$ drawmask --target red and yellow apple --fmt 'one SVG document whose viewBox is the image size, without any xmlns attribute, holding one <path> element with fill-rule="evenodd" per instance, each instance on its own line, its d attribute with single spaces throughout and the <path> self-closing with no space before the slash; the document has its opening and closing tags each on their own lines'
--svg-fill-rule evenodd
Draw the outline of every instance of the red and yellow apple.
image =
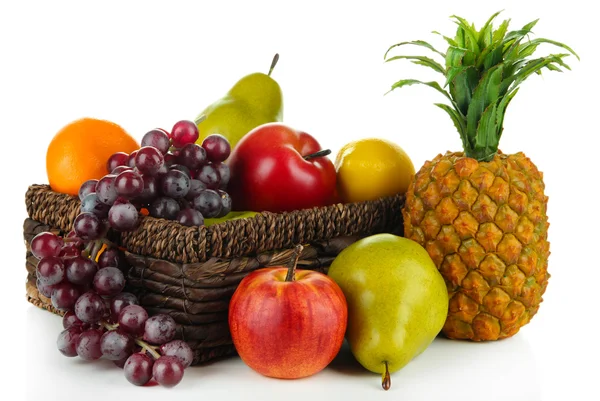
<svg viewBox="0 0 600 401">
<path fill-rule="evenodd" d="M 230 302 L 229 309 L 229 326 L 233 342 L 240 357 L 250 368 L 265 376 L 284 379 L 295 379 L 313 375 L 324 369 L 338 353 L 342 345 L 347 325 L 347 303 L 344 295 L 339 286 L 325 274 L 316 271 L 296 269 L 296 265 L 302 246 L 297 246 L 289 266 L 263 268 L 250 273 L 241 281 Z"/>
</svg>

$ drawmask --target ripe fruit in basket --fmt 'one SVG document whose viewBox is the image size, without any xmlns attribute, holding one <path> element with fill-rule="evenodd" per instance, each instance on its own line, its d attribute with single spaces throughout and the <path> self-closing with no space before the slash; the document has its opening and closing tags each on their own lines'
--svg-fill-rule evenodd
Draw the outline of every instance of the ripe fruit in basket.
<svg viewBox="0 0 600 401">
<path fill-rule="evenodd" d="M 504 154 L 498 148 L 506 110 L 524 80 L 545 68 L 555 72 L 568 67 L 562 59 L 575 52 L 566 45 L 542 38 L 529 39 L 537 20 L 516 31 L 508 31 L 509 20 L 505 20 L 495 31 L 492 24 L 497 12 L 479 30 L 460 17 L 454 17 L 459 27 L 455 38 L 444 37 L 449 44 L 445 54 L 422 41 L 400 43 L 390 48 L 408 44 L 426 47 L 446 61 L 445 67 L 427 57 L 403 56 L 389 57 L 387 61 L 407 59 L 429 67 L 442 75 L 441 83 L 404 79 L 395 83 L 391 90 L 414 84 L 424 84 L 442 93 L 451 103 L 435 104 L 448 113 L 459 133 L 463 146 L 463 152 L 448 152 L 425 163 L 418 172 L 407 193 L 406 205 L 403 210 L 405 236 L 418 242 L 426 248 L 446 280 L 450 298 L 449 314 L 443 330 L 446 336 L 454 339 L 495 340 L 512 336 L 537 313 L 550 276 L 547 270 L 549 253 L 547 204 L 542 173 L 524 153 Z M 539 44 L 550 44 L 565 49 L 564 53 L 530 59 Z M 515 134 L 513 127 L 508 134 Z"/>
<path fill-rule="evenodd" d="M 388 140 L 375 138 L 367 138 L 348 143 L 341 148 L 336 157 L 335 165 L 337 176 L 337 188 L 341 201 L 347 203 L 375 200 L 382 197 L 391 196 L 401 193 L 405 193 L 415 173 L 415 168 L 408 154 L 398 145 Z"/>
<path fill-rule="evenodd" d="M 327 156 L 330 152 L 321 148 L 317 140 L 309 134 L 294 129 L 281 123 L 269 123 L 260 126 L 248 133 L 233 150 L 228 161 L 231 173 L 229 192 L 233 201 L 233 211 L 282 212 L 329 205 L 334 202 L 336 179 L 335 167 Z"/>
<path fill-rule="evenodd" d="M 447 316 L 448 306 L 448 296 L 444 280 L 424 248 L 414 241 L 390 234 L 378 234 L 361 239 L 343 250 L 331 264 L 328 274 L 341 288 L 347 300 L 348 308 L 348 329 L 346 335 L 352 353 L 362 366 L 373 372 L 382 374 L 382 385 L 387 391 L 391 384 L 390 374 L 401 369 L 427 348 L 439 333 Z"/>
<path fill-rule="evenodd" d="M 49 183 L 54 191 L 76 196 L 82 184 L 88 180 L 101 178 L 105 174 L 107 161 L 112 154 L 119 152 L 131 152 L 139 147 L 137 141 L 121 127 L 113 122 L 91 118 L 82 118 L 66 125 L 52 139 L 48 147 L 46 155 L 46 166 Z"/>
<path fill-rule="evenodd" d="M 347 305 L 344 295 L 338 285 L 323 273 L 307 270 L 296 270 L 296 264 L 303 246 L 297 245 L 288 267 L 264 268 L 250 273 L 241 281 L 230 302 L 229 309 L 229 325 L 233 342 L 240 357 L 251 368 L 265 376 L 286 379 L 296 379 L 316 374 L 327 366 L 338 353 L 342 345 L 347 324 Z"/>
<path fill-rule="evenodd" d="M 217 100 L 202 111 L 196 119 L 199 133 L 198 144 L 202 143 L 207 136 L 215 134 L 223 135 L 234 148 L 241 138 L 257 126 L 270 122 L 281 122 L 283 117 L 283 101 L 281 87 L 270 75 L 280 56 L 276 55 L 273 61 L 268 74 L 260 73 L 255 73 L 245 76 L 238 81 L 234 85 L 225 96 Z"/>
</svg>

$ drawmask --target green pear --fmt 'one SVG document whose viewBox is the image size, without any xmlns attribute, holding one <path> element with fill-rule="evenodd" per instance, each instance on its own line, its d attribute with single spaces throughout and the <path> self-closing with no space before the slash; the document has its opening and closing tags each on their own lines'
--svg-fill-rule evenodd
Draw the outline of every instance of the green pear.
<svg viewBox="0 0 600 401">
<path fill-rule="evenodd" d="M 206 137 L 212 134 L 219 134 L 227 138 L 233 149 L 242 137 L 257 126 L 272 122 L 281 122 L 283 118 L 283 98 L 282 91 L 279 85 L 270 75 L 278 60 L 279 56 L 276 53 L 268 74 L 256 72 L 245 76 L 235 83 L 225 96 L 217 100 L 203 110 L 195 119 L 199 132 L 197 143 L 201 144 Z"/>
<path fill-rule="evenodd" d="M 387 391 L 391 384 L 390 374 L 401 369 L 430 345 L 441 330 L 447 317 L 449 300 L 445 281 L 425 249 L 415 241 L 390 234 L 377 234 L 359 240 L 346 248 L 338 255 L 329 268 L 328 275 L 339 285 L 347 299 L 348 307 L 348 321 L 346 337 L 352 353 L 358 362 L 369 371 L 382 374 L 382 385 Z"/>
</svg>

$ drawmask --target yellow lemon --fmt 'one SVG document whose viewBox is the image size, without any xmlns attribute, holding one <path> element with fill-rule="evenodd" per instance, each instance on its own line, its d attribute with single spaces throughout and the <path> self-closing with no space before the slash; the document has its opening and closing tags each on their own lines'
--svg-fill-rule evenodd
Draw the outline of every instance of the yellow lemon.
<svg viewBox="0 0 600 401">
<path fill-rule="evenodd" d="M 338 152 L 335 163 L 337 174 L 337 180 L 338 192 L 341 200 L 346 203 L 374 200 L 382 197 L 391 196 L 401 193 L 405 193 L 415 173 L 414 165 L 405 151 L 398 145 L 385 139 L 367 138 L 348 143 Z"/>
</svg>

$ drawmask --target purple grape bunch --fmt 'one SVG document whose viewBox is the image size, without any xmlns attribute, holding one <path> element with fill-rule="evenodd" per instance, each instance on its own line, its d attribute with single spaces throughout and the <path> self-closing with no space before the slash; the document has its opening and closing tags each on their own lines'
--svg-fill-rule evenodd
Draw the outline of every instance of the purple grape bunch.
<svg viewBox="0 0 600 401">
<path fill-rule="evenodd" d="M 176 322 L 169 314 L 150 315 L 133 293 L 124 292 L 126 281 L 124 271 L 128 267 L 123 255 L 116 247 L 109 247 L 94 257 L 88 251 L 88 245 L 98 241 L 84 241 L 72 231 L 63 238 L 52 232 L 43 232 L 36 235 L 31 241 L 31 252 L 38 260 L 36 271 L 38 289 L 42 295 L 51 298 L 52 305 L 63 312 L 63 331 L 58 335 L 57 344 L 58 351 L 68 357 L 78 357 L 91 361 L 101 359 L 111 360 L 124 370 L 125 379 L 136 385 L 143 386 L 152 380 L 165 387 L 176 386 L 182 379 L 184 370 L 191 365 L 194 355 L 188 344 L 176 338 Z"/>
</svg>

